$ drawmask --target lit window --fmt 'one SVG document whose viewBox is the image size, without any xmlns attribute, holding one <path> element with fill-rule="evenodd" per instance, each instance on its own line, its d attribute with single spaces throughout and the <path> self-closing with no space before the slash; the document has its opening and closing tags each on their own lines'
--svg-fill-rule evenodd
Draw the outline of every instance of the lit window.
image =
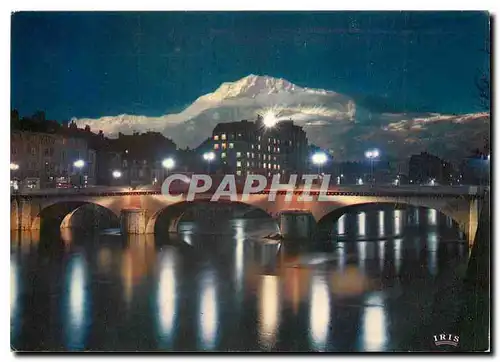
<svg viewBox="0 0 500 362">
<path fill-rule="evenodd" d="M 236 174 L 239 176 L 241 176 L 241 170 L 237 170 Z"/>
<path fill-rule="evenodd" d="M 236 165 L 238 166 L 236 167 L 241 167 L 241 161 L 237 161 Z"/>
<path fill-rule="evenodd" d="M 222 149 L 226 150 L 225 149 L 227 148 L 227 144 L 226 143 L 222 143 Z"/>
<path fill-rule="evenodd" d="M 258 136 L 258 141 L 261 141 L 261 136 Z"/>
<path fill-rule="evenodd" d="M 255 158 L 255 155 L 252 151 L 252 158 Z"/>
<path fill-rule="evenodd" d="M 263 168 L 266 168 L 267 164 L 266 166 L 266 163 L 263 163 Z"/>
<path fill-rule="evenodd" d="M 269 145 L 267 149 L 268 151 L 269 153 L 271 151 L 271 147 Z"/>
<path fill-rule="evenodd" d="M 274 169 L 277 169 L 277 165 L 275 163 L 273 166 Z"/>
<path fill-rule="evenodd" d="M 219 141 L 219 136 L 218 135 L 214 135 L 213 139 L 217 141 L 218 139 Z"/>
<path fill-rule="evenodd" d="M 269 170 L 270 169 L 272 168 L 272 164 L 270 162 L 268 165 Z"/>
<path fill-rule="evenodd" d="M 221 158 L 226 158 L 226 153 L 224 152 L 222 153 L 221 154 Z"/>
<path fill-rule="evenodd" d="M 280 165 L 278 163 L 277 167 L 279 171 L 280 168 Z"/>
<path fill-rule="evenodd" d="M 250 167 L 250 162 L 247 162 L 247 167 Z"/>
<path fill-rule="evenodd" d="M 215 150 L 219 149 L 220 144 L 219 146 L 219 144 L 214 144 L 214 148 Z"/>
<path fill-rule="evenodd" d="M 232 149 L 234 148 L 234 143 L 229 143 L 229 148 Z"/>
<path fill-rule="evenodd" d="M 250 158 L 250 152 L 247 152 L 247 157 Z"/>
<path fill-rule="evenodd" d="M 221 137 L 222 140 L 226 140 L 226 134 L 222 134 Z"/>
<path fill-rule="evenodd" d="M 237 152 L 236 155 L 236 157 L 241 157 L 241 152 Z"/>
<path fill-rule="evenodd" d="M 254 145 L 252 143 L 251 148 L 252 149 L 254 149 Z"/>
<path fill-rule="evenodd" d="M 280 148 L 278 146 L 277 150 L 278 154 L 280 152 Z"/>
<path fill-rule="evenodd" d="M 258 146 L 258 150 L 262 149 L 261 148 L 260 143 Z"/>
</svg>

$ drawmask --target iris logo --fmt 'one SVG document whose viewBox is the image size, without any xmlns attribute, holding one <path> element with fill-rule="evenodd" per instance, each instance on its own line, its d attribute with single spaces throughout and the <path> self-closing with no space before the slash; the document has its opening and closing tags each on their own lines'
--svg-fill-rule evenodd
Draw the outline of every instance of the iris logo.
<svg viewBox="0 0 500 362">
<path fill-rule="evenodd" d="M 434 335 L 433 337 L 433 341 L 436 346 L 441 346 L 446 345 L 450 346 L 457 347 L 459 342 L 459 337 L 458 335 L 450 334 L 446 334 L 442 333 L 444 334 Z"/>
</svg>

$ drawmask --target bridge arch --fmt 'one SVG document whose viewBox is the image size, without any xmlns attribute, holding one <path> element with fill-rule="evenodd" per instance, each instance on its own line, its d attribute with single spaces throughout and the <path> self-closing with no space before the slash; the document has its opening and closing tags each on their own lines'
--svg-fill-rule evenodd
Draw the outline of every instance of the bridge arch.
<svg viewBox="0 0 500 362">
<path fill-rule="evenodd" d="M 405 207 L 415 207 L 422 208 L 430 210 L 435 210 L 440 213 L 452 219 L 456 224 L 460 225 L 460 219 L 455 219 L 456 215 L 454 215 L 446 210 L 441 210 L 435 207 L 410 203 L 406 203 L 390 201 L 374 201 L 372 202 L 356 203 L 348 205 L 344 205 L 338 208 L 334 208 L 322 215 L 320 219 L 316 222 L 320 225 L 326 222 L 338 220 L 341 216 L 345 214 L 351 210 L 361 209 L 378 205 L 387 207 L 388 206 L 394 206 L 394 209 Z"/>
<path fill-rule="evenodd" d="M 440 226 L 439 217 L 441 215 L 447 218 L 452 223 L 447 225 L 449 227 L 453 226 L 462 231 L 460 224 L 460 220 L 455 219 L 454 217 L 438 209 L 426 206 L 418 205 L 414 205 L 410 203 L 378 202 L 369 202 L 363 203 L 347 205 L 337 208 L 326 214 L 317 222 L 318 230 L 322 233 L 330 235 L 332 231 L 331 226 L 343 216 L 351 211 L 356 211 L 360 214 L 377 210 L 382 213 L 378 214 L 380 218 L 378 222 L 378 227 L 381 228 L 378 235 L 374 234 L 371 237 L 400 237 L 404 228 L 408 225 L 418 226 L 426 224 L 432 227 Z M 397 210 L 401 210 L 409 207 L 415 208 L 418 213 L 404 214 L 396 214 Z M 345 220 L 342 224 L 339 224 L 337 232 L 346 233 L 339 230 L 345 230 L 349 227 Z M 427 211 L 426 216 L 422 216 L 421 211 L 422 209 Z M 388 221 L 392 216 L 395 221 Z M 389 212 L 389 219 L 387 219 L 387 212 Z M 430 213 L 433 209 L 436 213 Z M 395 214 L 390 214 L 392 210 Z M 389 235 L 387 233 L 389 226 Z"/>
<path fill-rule="evenodd" d="M 178 231 L 178 226 L 181 220 L 186 216 L 189 211 L 198 206 L 207 205 L 216 207 L 227 206 L 234 210 L 239 208 L 237 215 L 242 217 L 247 216 L 251 213 L 255 213 L 264 217 L 273 218 L 270 214 L 260 207 L 242 202 L 232 202 L 224 200 L 221 200 L 214 202 L 207 200 L 197 200 L 193 201 L 181 201 L 177 203 L 169 205 L 160 209 L 153 214 L 149 219 L 146 226 L 146 233 L 155 233 L 160 231 L 174 233 Z"/>
<path fill-rule="evenodd" d="M 417 207 L 421 207 L 429 209 L 434 209 L 455 221 L 461 228 L 468 224 L 470 211 L 469 208 L 469 200 L 463 199 L 446 200 L 442 198 L 436 197 L 431 198 L 411 197 L 352 197 L 341 202 L 329 203 L 319 202 L 317 207 L 314 207 L 313 214 L 319 224 L 323 222 L 326 218 L 340 217 L 344 212 L 350 208 L 359 207 L 378 204 L 383 205 L 400 205 Z"/>
<path fill-rule="evenodd" d="M 116 227 L 119 227 L 119 217 L 111 210 L 99 204 L 87 201 L 60 201 L 49 205 L 40 210 L 34 217 L 31 226 L 32 230 L 48 229 L 57 230 L 67 228 L 87 230 L 91 230 Z"/>
</svg>

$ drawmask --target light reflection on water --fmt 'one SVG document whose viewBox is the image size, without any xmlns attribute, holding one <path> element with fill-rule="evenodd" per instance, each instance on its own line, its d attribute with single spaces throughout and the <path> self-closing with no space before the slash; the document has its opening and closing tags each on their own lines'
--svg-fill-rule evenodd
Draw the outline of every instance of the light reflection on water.
<svg viewBox="0 0 500 362">
<path fill-rule="evenodd" d="M 218 327 L 218 322 L 217 289 L 213 274 L 209 273 L 204 276 L 199 286 L 201 298 L 200 302 L 199 325 L 201 349 L 206 350 L 212 350 L 215 346 L 217 341 Z"/>
<path fill-rule="evenodd" d="M 384 351 L 387 337 L 385 307 L 383 301 L 378 294 L 373 294 L 368 297 L 363 313 L 363 350 L 370 352 L 375 352 Z"/>
<path fill-rule="evenodd" d="M 272 275 L 264 275 L 261 277 L 259 311 L 259 334 L 260 344 L 264 346 L 267 349 L 272 349 L 276 341 L 277 329 L 279 325 L 280 312 L 280 308 L 279 304 L 280 300 L 279 277 Z"/>
<path fill-rule="evenodd" d="M 330 317 L 330 293 L 328 287 L 328 283 L 324 275 L 313 275 L 310 298 L 310 336 L 313 348 L 319 351 L 324 351 L 327 347 Z"/>
<path fill-rule="evenodd" d="M 220 224 L 220 235 L 210 232 L 192 233 L 196 229 L 203 231 L 202 226 L 191 227 L 193 223 L 181 223 L 182 232 L 171 240 L 138 236 L 122 240 L 121 236 L 93 237 L 92 242 L 67 233 L 63 246 L 47 248 L 46 244 L 57 239 L 42 236 L 36 241 L 25 235 L 13 243 L 11 258 L 11 331 L 14 348 L 48 349 L 139 350 L 313 350 L 377 351 L 398 348 L 396 343 L 402 330 L 388 330 L 387 323 L 398 315 L 413 316 L 403 308 L 409 303 L 389 303 L 391 291 L 384 286 L 396 283 L 403 289 L 419 288 L 407 277 L 410 273 L 420 280 L 437 276 L 439 262 L 444 258 L 466 261 L 467 246 L 462 243 L 447 242 L 443 247 L 442 240 L 457 240 L 458 231 L 438 214 L 431 228 L 412 228 L 419 218 L 405 223 L 405 215 L 416 215 L 414 210 L 384 210 L 351 211 L 337 220 L 334 229 L 341 241 L 325 240 L 318 246 L 310 241 L 286 245 L 261 238 L 275 231 L 275 225 L 269 220 L 237 219 Z M 25 296 L 35 293 L 38 302 L 47 313 L 21 307 L 31 301 Z M 338 326 L 342 318 L 356 331 L 355 338 L 349 338 Z M 422 299 L 408 302 L 418 304 L 433 296 L 424 288 L 417 293 L 407 293 Z M 47 325 L 45 334 L 29 332 L 41 325 Z"/>
<path fill-rule="evenodd" d="M 91 303 L 87 295 L 87 265 L 82 255 L 76 254 L 70 259 L 68 264 L 69 274 L 68 272 L 67 286 L 66 290 L 68 294 L 67 297 L 67 315 L 65 316 L 64 335 L 66 339 L 66 347 L 69 349 L 84 349 L 89 321 L 87 320 L 88 314 Z"/>
<path fill-rule="evenodd" d="M 10 312 L 11 318 L 13 322 L 11 325 L 11 333 L 12 337 L 17 336 L 19 325 L 20 320 L 18 314 L 19 305 L 18 298 L 20 290 L 19 279 L 18 273 L 19 273 L 18 269 L 17 260 L 13 258 L 10 265 Z"/>
<path fill-rule="evenodd" d="M 380 211 L 379 212 L 379 236 L 382 237 L 385 235 L 385 214 L 383 210 L 382 210 Z"/>
<path fill-rule="evenodd" d="M 177 299 L 175 268 L 175 249 L 168 247 L 160 252 L 159 269 L 159 279 L 157 295 L 157 301 L 159 328 L 159 333 L 163 347 L 171 347 L 174 329 L 176 315 Z"/>
</svg>

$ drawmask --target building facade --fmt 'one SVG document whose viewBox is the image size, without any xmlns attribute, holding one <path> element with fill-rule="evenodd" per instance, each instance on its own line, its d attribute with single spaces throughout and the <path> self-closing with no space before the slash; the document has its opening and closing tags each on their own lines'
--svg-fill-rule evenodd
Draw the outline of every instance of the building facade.
<svg viewBox="0 0 500 362">
<path fill-rule="evenodd" d="M 423 152 L 417 155 L 412 155 L 409 161 L 408 174 L 409 182 L 412 184 L 425 184 L 432 185 L 436 184 L 443 185 L 449 185 L 458 183 L 456 172 L 451 164 L 434 155 L 424 152 Z"/>
<path fill-rule="evenodd" d="M 259 174 L 268 177 L 278 174 L 286 178 L 291 174 L 302 174 L 306 172 L 307 166 L 307 137 L 302 128 L 293 124 L 293 121 L 282 121 L 270 128 L 264 126 L 262 121 L 259 117 L 256 122 L 244 120 L 239 122 L 221 123 L 214 128 L 212 135 L 212 149 L 216 156 L 214 163 L 214 171 L 226 174 L 234 174 L 238 176 L 245 176 L 249 174 Z"/>
<path fill-rule="evenodd" d="M 115 156 L 112 162 L 115 163 L 119 158 L 121 165 L 117 168 L 121 173 L 120 180 L 114 180 L 113 184 L 118 184 L 134 186 L 143 185 L 154 185 L 161 184 L 169 172 L 175 171 L 175 165 L 172 170 L 168 170 L 163 166 L 163 161 L 168 158 L 172 158 L 176 161 L 176 144 L 158 132 L 148 132 L 144 133 L 135 133 L 131 135 L 125 135 L 120 133 L 118 139 L 109 139 L 109 152 L 112 152 Z"/>
<path fill-rule="evenodd" d="M 21 187 L 38 188 L 56 187 L 73 183 L 78 179 L 82 186 L 95 184 L 95 176 L 96 156 L 95 151 L 89 149 L 86 140 L 58 134 L 39 133 L 20 131 L 12 131 L 11 136 L 11 179 L 19 183 Z M 74 163 L 79 160 L 85 161 L 82 168 L 75 167 Z"/>
</svg>

